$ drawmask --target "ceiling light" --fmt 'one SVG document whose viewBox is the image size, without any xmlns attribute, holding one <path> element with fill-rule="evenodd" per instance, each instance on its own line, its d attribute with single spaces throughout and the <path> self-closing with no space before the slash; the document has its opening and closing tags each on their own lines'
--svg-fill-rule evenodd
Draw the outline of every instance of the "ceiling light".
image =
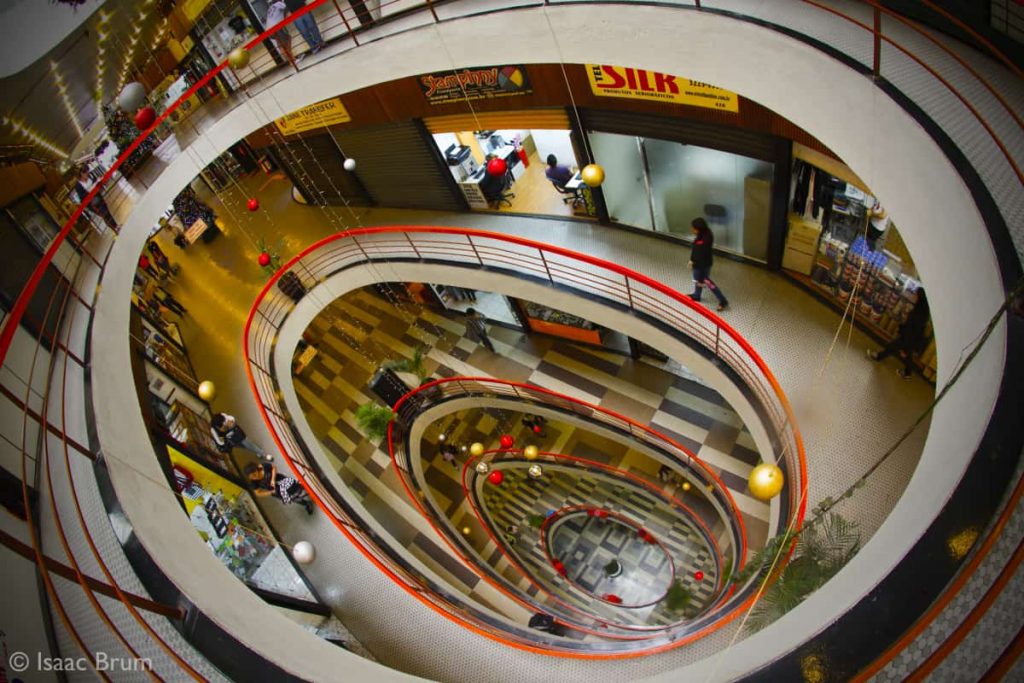
<svg viewBox="0 0 1024 683">
<path fill-rule="evenodd" d="M 51 60 L 50 65 L 51 72 L 56 83 L 58 92 L 70 119 L 80 138 L 84 136 L 84 132 L 81 126 L 74 106 L 67 92 L 67 87 L 57 63 Z"/>
</svg>

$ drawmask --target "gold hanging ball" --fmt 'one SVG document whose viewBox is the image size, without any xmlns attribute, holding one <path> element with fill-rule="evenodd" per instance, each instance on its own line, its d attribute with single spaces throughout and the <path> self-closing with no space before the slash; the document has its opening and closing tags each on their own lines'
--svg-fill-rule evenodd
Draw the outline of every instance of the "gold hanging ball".
<svg viewBox="0 0 1024 683">
<path fill-rule="evenodd" d="M 470 447 L 470 454 L 475 457 L 478 457 L 483 454 L 485 449 L 483 444 L 479 442 L 474 442 Z"/>
<path fill-rule="evenodd" d="M 467 526 L 466 526 L 461 529 L 463 534 L 468 536 L 471 532 L 471 528 Z"/>
<path fill-rule="evenodd" d="M 538 457 L 539 453 L 537 446 L 533 445 L 528 445 L 523 449 L 523 453 L 524 457 L 528 460 L 533 460 Z"/>
<path fill-rule="evenodd" d="M 215 385 L 212 381 L 206 380 L 199 384 L 198 389 L 198 396 L 205 401 L 210 402 L 216 395 L 216 389 Z"/>
<path fill-rule="evenodd" d="M 590 187 L 597 187 L 601 185 L 605 178 L 605 173 L 602 167 L 596 164 L 588 164 L 583 168 L 581 173 L 583 182 Z"/>
<path fill-rule="evenodd" d="M 691 485 L 688 481 L 684 481 L 681 486 L 682 490 L 684 491 L 688 491 L 691 489 Z"/>
<path fill-rule="evenodd" d="M 231 51 L 228 56 L 229 65 L 234 69 L 240 69 L 248 65 L 251 57 L 251 53 L 243 47 L 240 46 Z"/>
<path fill-rule="evenodd" d="M 762 463 L 752 469 L 748 482 L 748 486 L 752 495 L 759 500 L 766 502 L 780 493 L 784 484 L 784 474 L 776 464 Z"/>
</svg>

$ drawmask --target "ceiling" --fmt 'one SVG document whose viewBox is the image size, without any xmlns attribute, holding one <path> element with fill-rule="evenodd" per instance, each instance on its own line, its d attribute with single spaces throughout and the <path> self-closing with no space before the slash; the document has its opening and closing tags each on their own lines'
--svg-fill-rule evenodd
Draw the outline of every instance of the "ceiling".
<svg viewBox="0 0 1024 683">
<path fill-rule="evenodd" d="M 167 28 L 157 0 L 106 0 L 99 9 L 90 14 L 44 55 L 17 73 L 0 80 L 0 146 L 34 144 L 35 158 L 46 157 L 59 161 L 65 160 L 75 145 L 99 114 L 98 97 L 104 102 L 112 102 L 133 68 L 143 65 L 151 59 L 156 42 Z M 5 13 L 5 17 L 29 25 L 38 24 L 39 18 L 30 14 L 40 10 L 37 2 L 20 2 L 15 11 Z M 87 13 L 95 7 L 90 1 L 76 12 Z M 71 13 L 77 10 L 61 5 L 62 10 Z"/>
</svg>

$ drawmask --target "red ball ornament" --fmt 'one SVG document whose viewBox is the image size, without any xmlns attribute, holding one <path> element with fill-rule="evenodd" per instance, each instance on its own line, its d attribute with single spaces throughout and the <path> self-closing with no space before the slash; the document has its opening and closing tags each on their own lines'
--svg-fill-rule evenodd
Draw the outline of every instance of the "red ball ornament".
<svg viewBox="0 0 1024 683">
<path fill-rule="evenodd" d="M 258 262 L 260 266 L 265 267 L 270 265 L 271 261 L 271 257 L 269 253 L 265 252 L 261 252 L 258 257 Z"/>
<path fill-rule="evenodd" d="M 151 107 L 143 107 L 137 111 L 134 120 L 136 127 L 141 131 L 146 131 L 152 127 L 156 119 L 156 111 Z"/>
<path fill-rule="evenodd" d="M 499 442 L 501 447 L 505 449 L 508 449 L 512 447 L 514 443 L 514 440 L 512 436 L 508 434 L 503 434 L 500 438 Z"/>
<path fill-rule="evenodd" d="M 247 203 L 247 207 L 250 212 L 256 212 L 259 208 L 259 201 L 255 198 L 250 198 Z"/>
<path fill-rule="evenodd" d="M 500 158 L 495 158 L 487 162 L 487 173 L 492 176 L 502 176 L 506 173 L 508 169 L 506 161 Z"/>
<path fill-rule="evenodd" d="M 535 425 L 532 427 L 532 431 L 536 434 L 541 434 L 543 428 L 539 425 Z"/>
<path fill-rule="evenodd" d="M 622 604 L 622 598 L 615 594 L 609 593 L 603 596 L 604 600 L 610 603 L 617 604 Z"/>
<path fill-rule="evenodd" d="M 494 485 L 500 485 L 503 481 L 504 477 L 503 473 L 499 470 L 494 470 L 490 472 L 487 478 L 490 483 Z"/>
<path fill-rule="evenodd" d="M 703 572 L 698 570 L 694 574 L 694 578 L 698 581 L 702 581 L 704 578 L 704 574 Z"/>
</svg>

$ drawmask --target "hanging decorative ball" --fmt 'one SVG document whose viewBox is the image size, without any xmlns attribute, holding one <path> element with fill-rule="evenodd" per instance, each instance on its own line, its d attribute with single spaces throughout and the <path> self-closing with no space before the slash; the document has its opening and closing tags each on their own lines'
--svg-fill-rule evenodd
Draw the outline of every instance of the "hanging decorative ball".
<svg viewBox="0 0 1024 683">
<path fill-rule="evenodd" d="M 136 111 L 145 103 L 146 93 L 145 87 L 140 82 L 131 82 L 124 86 L 119 95 L 117 100 L 119 108 L 128 113 Z"/>
<path fill-rule="evenodd" d="M 247 208 L 250 212 L 254 212 L 258 210 L 260 205 L 258 199 L 254 198 L 250 198 L 247 203 Z"/>
<path fill-rule="evenodd" d="M 134 118 L 135 126 L 141 131 L 149 130 L 155 122 L 157 116 L 155 110 L 151 107 L 144 107 L 139 109 Z"/>
<path fill-rule="evenodd" d="M 479 461 L 475 466 L 475 470 L 480 474 L 486 474 L 490 469 L 490 465 L 485 461 Z"/>
<path fill-rule="evenodd" d="M 529 467 L 527 471 L 529 476 L 534 479 L 539 479 L 543 475 L 543 471 L 542 467 L 538 464 L 534 464 Z"/>
<path fill-rule="evenodd" d="M 538 457 L 539 453 L 537 446 L 531 444 L 527 446 L 523 449 L 523 453 L 524 457 L 528 460 L 533 460 Z"/>
<path fill-rule="evenodd" d="M 784 475 L 781 469 L 773 463 L 762 463 L 753 468 L 749 476 L 748 485 L 750 491 L 755 498 L 765 502 L 779 494 L 784 484 Z"/>
<path fill-rule="evenodd" d="M 514 440 L 512 436 L 508 434 L 502 434 L 499 441 L 501 448 L 508 449 L 512 447 L 514 443 Z"/>
<path fill-rule="evenodd" d="M 469 451 L 472 456 L 477 457 L 483 454 L 485 449 L 482 443 L 478 442 L 474 442 L 470 447 Z"/>
<path fill-rule="evenodd" d="M 315 558 L 316 553 L 315 548 L 309 541 L 300 541 L 293 546 L 292 551 L 293 557 L 298 564 L 310 564 Z"/>
<path fill-rule="evenodd" d="M 684 481 L 681 486 L 682 490 L 684 491 L 688 491 L 691 489 L 691 485 L 688 481 Z"/>
<path fill-rule="evenodd" d="M 704 573 L 699 570 L 694 573 L 694 578 L 698 581 L 703 581 L 704 577 Z"/>
<path fill-rule="evenodd" d="M 508 169 L 506 161 L 500 158 L 495 158 L 487 161 L 487 173 L 492 176 L 504 176 Z"/>
<path fill-rule="evenodd" d="M 443 443 L 445 442 L 447 437 L 445 433 L 443 432 L 438 435 L 437 439 L 439 443 Z"/>
<path fill-rule="evenodd" d="M 542 432 L 542 427 L 539 425 L 533 425 L 532 427 L 532 431 L 536 434 L 540 435 Z"/>
<path fill-rule="evenodd" d="M 504 475 L 502 471 L 498 470 L 494 470 L 488 475 L 487 479 L 489 483 L 496 486 L 502 483 L 504 479 Z"/>
<path fill-rule="evenodd" d="M 270 265 L 271 261 L 271 257 L 269 253 L 265 252 L 261 252 L 258 257 L 258 262 L 261 267 L 266 267 Z"/>
<path fill-rule="evenodd" d="M 216 386 L 211 380 L 203 380 L 198 387 L 198 396 L 205 401 L 210 402 L 216 395 Z"/>
<path fill-rule="evenodd" d="M 248 65 L 250 61 L 251 55 L 249 51 L 243 47 L 239 46 L 230 52 L 228 56 L 228 64 L 234 69 L 240 69 Z"/>
<path fill-rule="evenodd" d="M 467 526 L 463 526 L 461 530 L 464 535 L 469 535 L 471 532 L 471 528 Z"/>
<path fill-rule="evenodd" d="M 355 170 L 357 165 L 355 159 L 351 158 L 347 158 L 343 163 L 343 167 L 345 171 L 352 172 Z"/>
<path fill-rule="evenodd" d="M 605 178 L 605 173 L 602 167 L 596 164 L 587 164 L 582 170 L 581 174 L 583 182 L 590 187 L 597 187 L 601 185 Z"/>
<path fill-rule="evenodd" d="M 462 454 L 466 454 L 468 451 L 468 446 L 464 445 L 462 445 L 460 449 L 460 451 Z"/>
</svg>

